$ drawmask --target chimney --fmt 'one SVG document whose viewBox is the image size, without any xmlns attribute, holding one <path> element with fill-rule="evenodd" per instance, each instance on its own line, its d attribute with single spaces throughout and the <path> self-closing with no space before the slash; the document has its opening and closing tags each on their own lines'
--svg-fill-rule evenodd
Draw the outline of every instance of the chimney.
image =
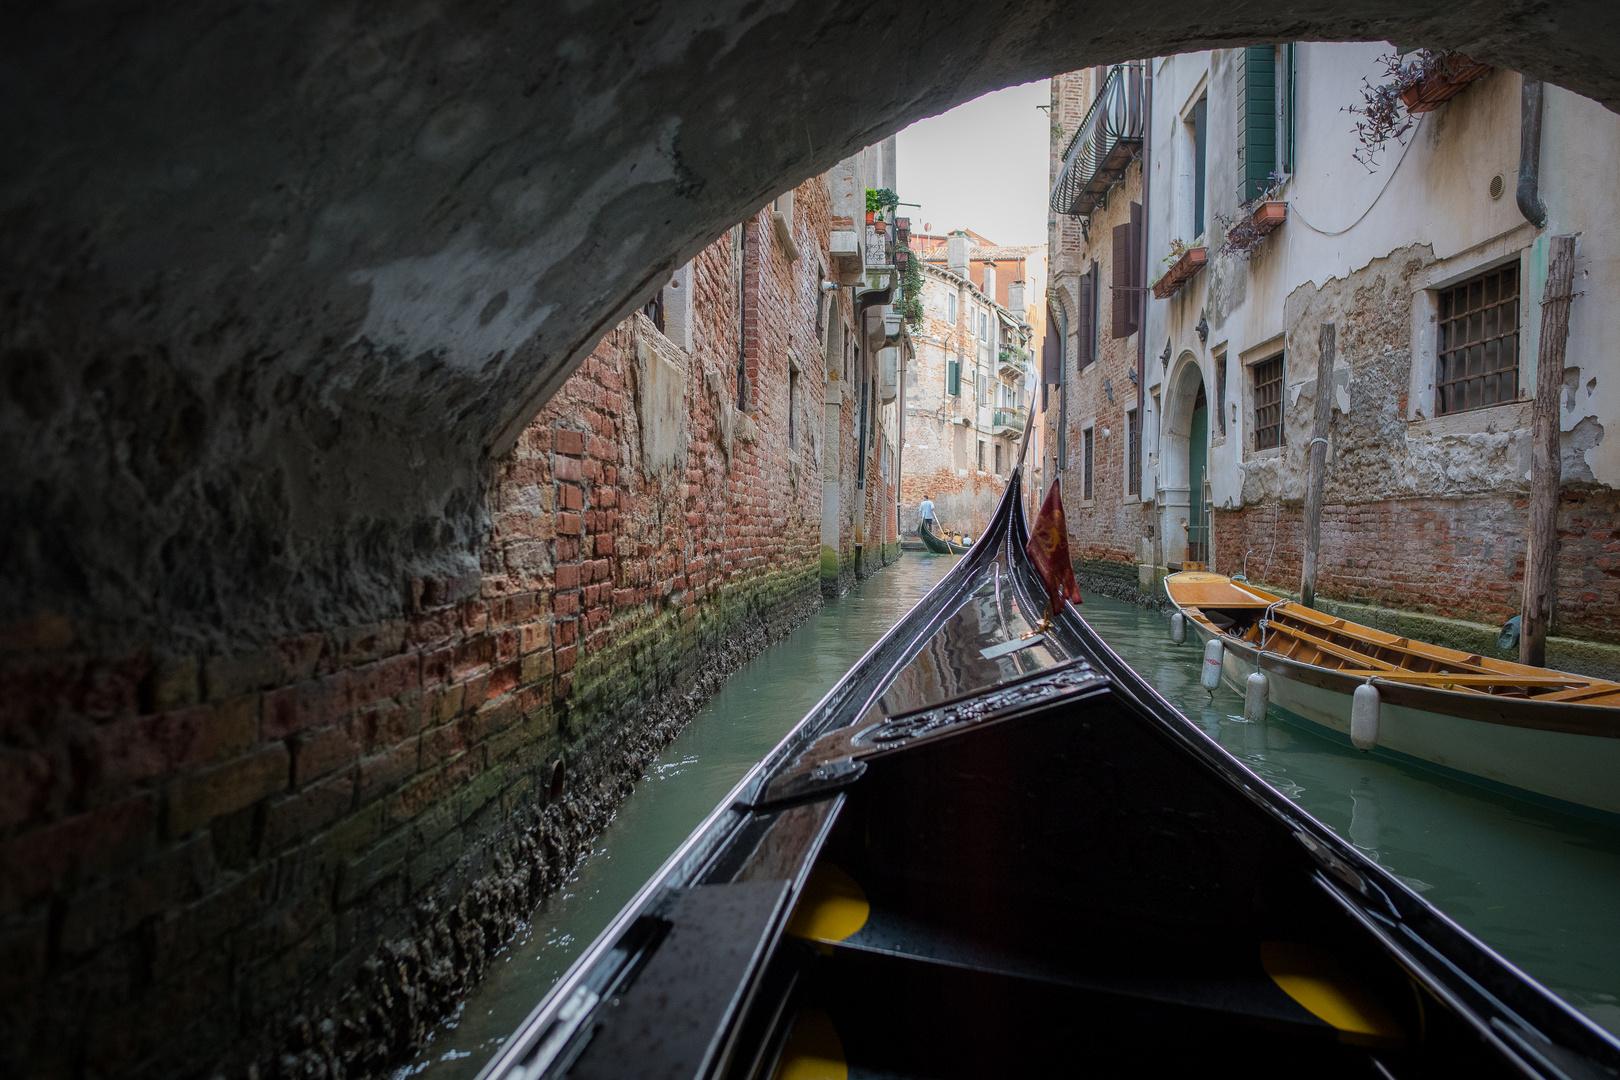
<svg viewBox="0 0 1620 1080">
<path fill-rule="evenodd" d="M 996 287 L 996 268 L 994 262 L 985 262 L 983 269 L 983 282 L 982 287 L 985 294 L 992 302 L 996 301 L 997 294 Z"/>
<path fill-rule="evenodd" d="M 1019 280 L 1010 282 L 1008 288 L 1008 307 L 1015 315 L 1021 319 L 1025 318 L 1025 281 Z"/>
<path fill-rule="evenodd" d="M 968 276 L 968 261 L 969 239 L 964 233 L 954 233 L 948 238 L 947 247 L 947 266 L 950 271 L 964 277 Z"/>
</svg>

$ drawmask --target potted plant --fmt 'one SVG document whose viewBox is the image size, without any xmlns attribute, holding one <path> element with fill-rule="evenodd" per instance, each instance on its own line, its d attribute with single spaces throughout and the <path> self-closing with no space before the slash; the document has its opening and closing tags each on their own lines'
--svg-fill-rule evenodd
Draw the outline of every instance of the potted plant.
<svg viewBox="0 0 1620 1080">
<path fill-rule="evenodd" d="M 1166 299 L 1174 294 L 1204 267 L 1207 261 L 1207 248 L 1203 246 L 1190 246 L 1178 238 L 1171 241 L 1171 250 L 1164 260 L 1168 267 L 1152 286 L 1153 294 L 1160 299 Z"/>
<path fill-rule="evenodd" d="M 1434 110 L 1441 104 L 1455 96 L 1470 84 L 1482 78 L 1492 70 L 1490 65 L 1475 62 L 1465 56 L 1453 52 L 1425 53 L 1427 59 L 1416 74 L 1416 79 L 1402 91 L 1402 99 L 1409 114 L 1418 114 Z"/>
<path fill-rule="evenodd" d="M 1218 253 L 1223 256 L 1234 255 L 1246 259 L 1257 249 L 1261 241 L 1286 219 L 1287 203 L 1278 196 L 1285 177 L 1273 172 L 1268 180 L 1267 186 L 1254 198 L 1239 205 L 1236 215 L 1229 216 L 1218 213 L 1214 215 L 1226 231 L 1226 237 Z"/>
<path fill-rule="evenodd" d="M 1490 72 L 1490 65 L 1478 64 L 1461 54 L 1421 49 L 1410 62 L 1395 54 L 1384 55 L 1385 80 L 1376 86 L 1363 78 L 1362 104 L 1346 106 L 1345 111 L 1358 116 L 1356 131 L 1360 146 L 1352 156 L 1370 170 L 1376 166 L 1376 156 L 1391 139 L 1398 141 L 1413 128 L 1418 114 L 1432 110 Z"/>
</svg>

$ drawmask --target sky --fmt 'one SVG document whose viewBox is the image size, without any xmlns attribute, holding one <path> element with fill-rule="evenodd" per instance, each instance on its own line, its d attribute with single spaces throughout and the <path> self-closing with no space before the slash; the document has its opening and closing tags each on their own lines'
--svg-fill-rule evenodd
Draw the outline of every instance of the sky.
<svg viewBox="0 0 1620 1080">
<path fill-rule="evenodd" d="M 1039 245 L 1047 242 L 1049 127 L 1046 111 L 1036 107 L 1050 103 L 1049 81 L 1043 80 L 990 93 L 938 116 L 919 121 L 899 133 L 897 145 L 897 191 L 903 203 L 921 203 L 921 207 L 901 205 L 900 214 L 911 218 L 913 231 L 939 233 L 969 228 L 999 245 Z"/>
</svg>

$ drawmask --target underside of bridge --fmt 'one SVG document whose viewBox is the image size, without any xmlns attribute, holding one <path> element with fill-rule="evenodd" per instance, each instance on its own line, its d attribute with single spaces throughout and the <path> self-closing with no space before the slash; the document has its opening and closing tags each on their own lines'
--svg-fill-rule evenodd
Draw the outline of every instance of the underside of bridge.
<svg viewBox="0 0 1620 1080">
<path fill-rule="evenodd" d="M 765 201 L 909 123 L 995 89 L 1092 64 L 1207 47 L 1294 40 L 1373 40 L 1462 50 L 1479 61 L 1528 72 L 1620 109 L 1620 7 L 1607 0 L 1348 0 L 1334 5 L 1186 0 L 1125 4 L 1064 0 L 871 4 L 840 0 L 734 0 L 728 3 L 317 3 L 301 0 L 234 5 L 116 0 L 98 5 L 31 3 L 9 13 L 0 48 L 0 521 L 0 652 L 11 696 L 49 697 L 27 674 L 37 655 L 232 654 L 294 635 L 379 623 L 477 592 L 492 467 L 605 333 L 648 299 L 675 269 Z M 47 912 L 0 961 L 21 992 L 61 966 L 54 878 L 33 895 L 0 887 L 0 920 Z M 0 814 L 9 876 L 39 821 L 87 810 L 67 788 L 56 805 Z M 7 755 L 44 742 L 42 712 L 8 701 L 0 724 Z"/>
</svg>

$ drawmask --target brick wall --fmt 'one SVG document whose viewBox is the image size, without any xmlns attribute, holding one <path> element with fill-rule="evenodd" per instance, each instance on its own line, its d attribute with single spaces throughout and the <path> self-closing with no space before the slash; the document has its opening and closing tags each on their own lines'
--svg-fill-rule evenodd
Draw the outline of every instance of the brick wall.
<svg viewBox="0 0 1620 1080">
<path fill-rule="evenodd" d="M 0 997 L 0 1068 L 15 1076 L 241 1074 L 358 1076 L 381 1070 L 419 1043 L 548 888 L 560 882 L 646 762 L 732 669 L 819 604 L 819 389 L 825 377 L 815 327 L 816 253 L 826 248 L 828 190 L 815 179 L 796 192 L 797 263 L 783 258 L 764 227 L 751 411 L 736 409 L 737 296 L 729 237 L 703 251 L 692 264 L 694 351 L 685 354 L 639 315 L 609 333 L 496 468 L 481 575 L 403 583 L 400 616 L 372 626 L 323 628 L 312 611 L 309 632 L 223 655 L 91 655 L 77 649 L 72 626 L 44 615 L 0 634 Z M 801 368 L 797 446 L 788 446 L 790 349 Z"/>
<path fill-rule="evenodd" d="M 1317 589 L 1325 597 L 1499 625 L 1520 612 L 1527 527 L 1527 501 L 1512 494 L 1448 499 L 1383 500 L 1357 504 L 1327 504 L 1323 506 Z M 1620 642 L 1620 540 L 1614 531 L 1620 512 L 1616 493 L 1606 488 L 1566 489 L 1560 505 L 1557 634 Z M 1238 572 L 1248 551 L 1247 573 L 1254 582 L 1294 590 L 1299 586 L 1303 539 L 1299 502 L 1214 512 L 1216 557 L 1225 571 Z"/>
</svg>

